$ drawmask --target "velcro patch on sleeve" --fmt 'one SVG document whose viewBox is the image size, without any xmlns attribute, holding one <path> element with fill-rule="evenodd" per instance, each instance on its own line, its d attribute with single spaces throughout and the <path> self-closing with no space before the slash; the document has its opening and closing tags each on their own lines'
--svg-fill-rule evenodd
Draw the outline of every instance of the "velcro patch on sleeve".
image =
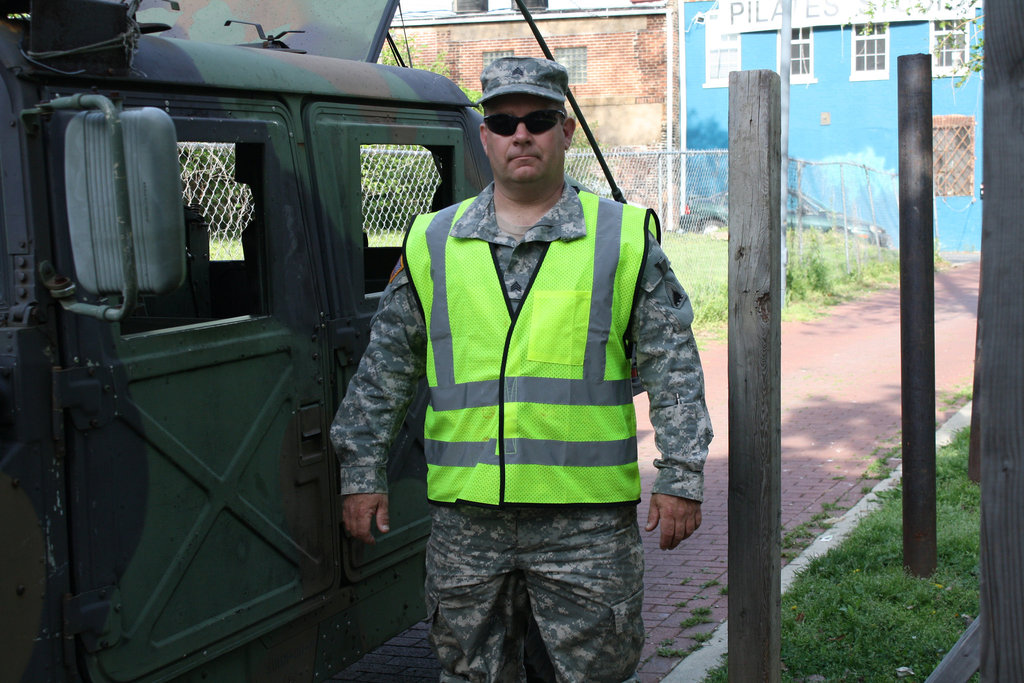
<svg viewBox="0 0 1024 683">
<path fill-rule="evenodd" d="M 400 256 L 398 261 L 392 271 L 390 275 L 388 280 L 389 284 L 401 273 L 404 268 L 404 256 Z"/>
</svg>

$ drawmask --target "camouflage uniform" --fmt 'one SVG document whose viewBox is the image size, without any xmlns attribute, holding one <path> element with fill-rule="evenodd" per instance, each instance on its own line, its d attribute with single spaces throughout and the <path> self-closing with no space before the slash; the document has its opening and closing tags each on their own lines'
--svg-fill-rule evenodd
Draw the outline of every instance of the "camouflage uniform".
<svg viewBox="0 0 1024 683">
<path fill-rule="evenodd" d="M 641 621 L 643 556 L 634 507 L 565 509 L 553 508 L 503 510 L 465 506 L 435 507 L 427 560 L 427 598 L 433 625 L 431 638 L 445 669 L 442 680 L 516 680 L 522 650 L 521 637 L 515 635 L 528 616 L 522 582 L 529 575 L 528 597 L 561 680 L 598 681 L 632 680 L 644 635 Z M 653 462 L 659 471 L 652 491 L 701 501 L 703 493 L 703 466 L 712 432 L 704 400 L 703 375 L 691 330 L 692 308 L 661 247 L 649 236 L 649 252 L 632 321 L 639 373 L 650 396 L 650 416 L 661 457 Z M 386 454 L 425 369 L 427 329 L 406 272 L 398 266 L 372 324 L 371 341 L 332 426 L 331 439 L 341 461 L 341 493 L 386 492 Z M 586 234 L 582 208 L 574 192 L 566 186 L 560 200 L 519 242 L 498 228 L 493 205 L 493 187 L 486 188 L 452 226 L 452 236 L 480 239 L 495 245 L 506 293 L 515 308 L 519 305 L 546 242 L 574 239 Z M 467 574 L 483 573 L 478 586 L 467 589 Z M 566 545 L 561 555 L 551 554 L 552 540 Z M 565 651 L 553 652 L 551 644 L 564 639 Z"/>
</svg>

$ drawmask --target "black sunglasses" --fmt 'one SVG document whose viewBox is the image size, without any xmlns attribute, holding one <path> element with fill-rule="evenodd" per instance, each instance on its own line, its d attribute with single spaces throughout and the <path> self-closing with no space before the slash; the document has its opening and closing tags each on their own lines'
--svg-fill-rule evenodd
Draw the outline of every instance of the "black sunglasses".
<svg viewBox="0 0 1024 683">
<path fill-rule="evenodd" d="M 559 123 L 560 117 L 566 116 L 565 111 L 554 109 L 532 111 L 521 118 L 503 113 L 492 114 L 484 117 L 484 123 L 491 132 L 501 136 L 510 136 L 515 133 L 520 122 L 524 123 L 528 131 L 532 134 L 537 134 L 547 131 Z"/>
</svg>

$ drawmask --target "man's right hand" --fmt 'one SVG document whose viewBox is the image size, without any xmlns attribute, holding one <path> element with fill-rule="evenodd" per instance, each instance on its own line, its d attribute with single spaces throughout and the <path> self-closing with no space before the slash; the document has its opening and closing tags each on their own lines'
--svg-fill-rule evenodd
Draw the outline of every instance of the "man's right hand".
<svg viewBox="0 0 1024 683">
<path fill-rule="evenodd" d="M 369 545 L 376 543 L 371 531 L 371 523 L 375 521 L 378 530 L 383 534 L 389 532 L 388 498 L 386 494 L 379 493 L 347 494 L 343 501 L 343 520 L 346 531 L 353 537 Z"/>
</svg>

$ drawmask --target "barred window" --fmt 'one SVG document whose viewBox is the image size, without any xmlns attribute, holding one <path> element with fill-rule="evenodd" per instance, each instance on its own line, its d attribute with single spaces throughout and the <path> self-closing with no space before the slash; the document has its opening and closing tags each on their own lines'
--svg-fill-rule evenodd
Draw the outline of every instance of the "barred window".
<svg viewBox="0 0 1024 683">
<path fill-rule="evenodd" d="M 931 51 L 933 58 L 933 71 L 936 76 L 949 76 L 962 64 L 968 59 L 967 23 L 948 20 L 945 21 L 935 21 L 931 23 Z"/>
<path fill-rule="evenodd" d="M 508 57 L 514 57 L 514 50 L 498 50 L 496 51 L 486 51 L 482 53 L 482 66 L 485 68 L 498 59 Z"/>
<path fill-rule="evenodd" d="M 587 47 L 571 47 L 567 48 L 555 48 L 553 56 L 556 62 L 564 66 L 568 70 L 569 84 L 582 84 L 587 82 Z"/>
<path fill-rule="evenodd" d="M 972 196 L 974 192 L 975 140 L 975 120 L 973 116 L 955 115 L 933 116 L 933 148 L 934 194 L 938 196 Z"/>
<path fill-rule="evenodd" d="M 804 81 L 813 79 L 813 65 L 812 30 L 810 26 L 801 28 L 792 29 L 791 50 L 791 78 L 796 81 Z"/>
<path fill-rule="evenodd" d="M 888 32 L 886 24 L 860 24 L 854 26 L 853 35 L 853 61 L 851 79 L 856 80 L 861 80 L 881 78 L 887 78 L 889 69 L 887 57 L 888 49 Z"/>
</svg>

